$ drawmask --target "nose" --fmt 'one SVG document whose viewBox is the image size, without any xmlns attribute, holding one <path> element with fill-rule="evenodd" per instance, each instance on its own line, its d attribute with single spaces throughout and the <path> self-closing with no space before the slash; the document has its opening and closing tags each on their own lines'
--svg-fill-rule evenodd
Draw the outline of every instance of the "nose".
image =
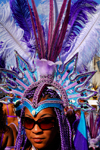
<svg viewBox="0 0 100 150">
<path fill-rule="evenodd" d="M 32 132 L 37 133 L 41 133 L 42 131 L 43 130 L 39 127 L 38 123 L 37 125 L 36 123 L 32 129 Z"/>
</svg>

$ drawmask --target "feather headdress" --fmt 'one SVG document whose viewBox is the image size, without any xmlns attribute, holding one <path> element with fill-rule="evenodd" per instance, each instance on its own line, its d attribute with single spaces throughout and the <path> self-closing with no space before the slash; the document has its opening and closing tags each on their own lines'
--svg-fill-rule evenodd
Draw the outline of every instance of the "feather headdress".
<svg viewBox="0 0 100 150">
<path fill-rule="evenodd" d="M 67 37 L 64 35 L 71 33 L 72 29 L 68 30 L 68 25 L 74 26 L 76 18 L 73 23 L 69 16 L 73 16 L 70 12 L 71 4 L 71 0 L 67 1 L 68 0 L 63 0 L 63 2 L 59 13 L 57 19 L 55 26 L 54 25 L 54 9 L 53 0 L 50 0 L 49 23 L 48 30 L 48 34 L 46 34 L 44 26 L 41 24 L 35 4 L 34 0 L 32 0 L 32 5 L 33 11 L 28 2 L 19 0 L 11 0 L 10 3 L 9 14 L 5 15 L 5 19 L 3 20 L 1 19 L 2 30 L 1 31 L 3 37 L 3 35 L 7 36 L 6 41 L 2 40 L 6 46 L 8 48 L 16 50 L 17 74 L 16 72 L 4 69 L 0 69 L 2 76 L 6 81 L 6 83 L 2 83 L 1 88 L 6 92 L 14 93 L 13 97 L 14 101 L 18 100 L 20 98 L 24 105 L 28 107 L 29 106 L 31 112 L 34 108 L 37 114 L 41 109 L 41 107 L 37 112 L 36 108 L 43 104 L 43 107 L 55 106 L 56 102 L 56 107 L 60 109 L 61 103 L 65 108 L 69 104 L 75 107 L 80 108 L 82 104 L 80 100 L 84 101 L 97 93 L 86 88 L 92 76 L 94 75 L 95 71 L 81 74 L 77 75 L 76 68 L 77 64 L 78 54 L 72 55 L 69 61 L 68 61 L 61 67 L 61 63 L 58 61 L 56 62 L 63 48 L 63 42 L 67 41 Z M 57 101 L 48 100 L 49 105 L 38 103 L 39 96 L 43 90 L 45 86 L 53 86 L 60 94 L 63 100 L 55 100 Z M 34 70 L 34 74 L 30 69 L 29 64 L 25 61 L 25 57 L 22 58 L 18 53 L 22 52 L 22 54 L 25 53 L 30 57 L 31 50 L 34 46 L 36 53 L 37 51 L 36 57 L 40 59 L 35 62 L 39 69 Z M 31 102 L 26 98 L 26 94 L 34 88 L 36 88 L 32 102 Z M 80 3 L 75 6 L 75 11 L 73 14 L 77 19 L 77 8 L 85 6 L 85 2 L 89 3 L 87 2 L 90 0 L 84 0 L 84 3 Z M 16 21 L 14 22 L 10 17 L 10 7 L 12 10 L 13 16 Z M 21 15 L 17 15 L 20 11 L 24 17 L 23 21 L 19 19 Z M 94 4 L 91 2 L 90 4 L 92 12 L 95 10 L 92 6 Z M 87 18 L 85 15 L 85 20 L 80 19 L 84 24 Z M 86 103 L 84 104 L 90 109 L 88 110 L 93 109 Z M 25 22 L 31 19 L 31 25 Z M 22 9 L 18 8 L 19 6 L 19 2 L 22 6 L 23 4 Z M 14 40 L 15 40 L 13 45 L 9 45 Z M 45 33 L 47 36 L 47 42 L 45 39 Z M 24 7 L 26 8 L 26 12 L 23 11 Z M 13 34 L 12 33 L 9 29 L 13 29 Z M 20 33 L 16 36 L 15 34 L 16 32 Z M 25 13 L 29 12 L 26 17 Z M 5 5 L 5 10 L 7 6 L 8 8 L 8 3 L 6 7 Z M 3 24 L 7 21 L 6 25 Z M 96 3 L 94 3 L 95 8 Z M 76 24 L 80 27 L 78 23 Z M 16 46 L 16 41 L 18 45 Z M 32 47 L 30 47 L 32 42 Z M 57 64 L 59 66 L 57 69 Z M 39 73 L 39 78 L 37 78 Z M 57 7 L 54 8 L 57 10 Z M 16 37 L 15 39 L 13 35 Z M 67 3 L 67 8 L 66 6 Z M 87 5 L 86 8 L 87 10 Z M 5 11 L 7 14 L 6 10 Z"/>
</svg>

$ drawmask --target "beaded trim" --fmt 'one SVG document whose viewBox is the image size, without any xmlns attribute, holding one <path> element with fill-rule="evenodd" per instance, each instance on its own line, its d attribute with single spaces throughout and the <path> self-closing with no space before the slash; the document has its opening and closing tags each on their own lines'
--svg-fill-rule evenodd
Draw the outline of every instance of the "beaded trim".
<svg viewBox="0 0 100 150">
<path fill-rule="evenodd" d="M 28 99 L 24 98 L 23 101 L 23 107 L 27 107 L 33 116 L 37 115 L 41 110 L 49 107 L 54 107 L 60 109 L 63 113 L 62 101 L 59 99 L 53 98 L 55 99 L 47 99 L 41 102 L 39 102 L 37 108 L 34 108 L 32 105 L 32 101 L 31 103 Z"/>
</svg>

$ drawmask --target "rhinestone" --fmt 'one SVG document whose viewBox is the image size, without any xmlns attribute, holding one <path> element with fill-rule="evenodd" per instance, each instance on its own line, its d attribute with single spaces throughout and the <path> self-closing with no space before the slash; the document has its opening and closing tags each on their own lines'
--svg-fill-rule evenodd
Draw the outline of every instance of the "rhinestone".
<svg viewBox="0 0 100 150">
<path fill-rule="evenodd" d="M 35 114 L 35 110 L 33 110 L 32 113 L 33 117 Z"/>
</svg>

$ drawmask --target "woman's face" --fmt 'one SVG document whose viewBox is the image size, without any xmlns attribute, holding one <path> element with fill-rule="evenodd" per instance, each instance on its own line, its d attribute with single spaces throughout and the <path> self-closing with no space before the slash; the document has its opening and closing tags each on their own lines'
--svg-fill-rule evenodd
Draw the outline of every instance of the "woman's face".
<svg viewBox="0 0 100 150">
<path fill-rule="evenodd" d="M 56 138 L 55 138 L 58 132 L 58 129 L 57 124 L 53 127 L 52 128 L 47 130 L 43 129 L 40 128 L 38 124 L 35 124 L 35 125 L 31 130 L 25 129 L 26 133 L 28 139 L 37 150 L 39 149 L 43 149 L 45 148 L 49 150 L 50 149 L 53 147 L 54 147 L 54 145 Z M 46 108 L 42 110 L 34 117 L 32 115 L 28 109 L 26 107 L 25 110 L 25 117 L 28 117 L 35 120 L 36 121 L 38 121 L 40 119 L 44 119 L 50 117 L 50 118 L 52 117 L 56 118 L 56 116 L 54 110 L 51 108 Z"/>
</svg>

